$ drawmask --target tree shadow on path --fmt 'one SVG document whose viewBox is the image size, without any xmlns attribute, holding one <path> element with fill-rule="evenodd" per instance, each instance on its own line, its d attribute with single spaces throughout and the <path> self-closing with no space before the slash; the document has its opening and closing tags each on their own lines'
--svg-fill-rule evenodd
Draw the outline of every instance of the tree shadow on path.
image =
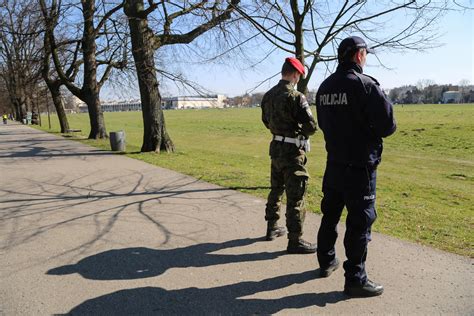
<svg viewBox="0 0 474 316">
<path fill-rule="evenodd" d="M 285 251 L 236 254 L 211 254 L 213 252 L 229 248 L 246 246 L 264 239 L 260 238 L 245 238 L 219 243 L 207 243 L 192 245 L 187 247 L 170 249 L 153 249 L 142 247 L 118 249 L 110 250 L 87 257 L 72 265 L 66 265 L 49 270 L 46 274 L 53 275 L 65 275 L 74 273 L 78 273 L 85 278 L 95 280 L 125 280 L 145 278 L 159 276 L 171 268 L 196 267 L 204 267 L 223 264 L 253 261 L 272 260 L 285 253 Z"/>
</svg>

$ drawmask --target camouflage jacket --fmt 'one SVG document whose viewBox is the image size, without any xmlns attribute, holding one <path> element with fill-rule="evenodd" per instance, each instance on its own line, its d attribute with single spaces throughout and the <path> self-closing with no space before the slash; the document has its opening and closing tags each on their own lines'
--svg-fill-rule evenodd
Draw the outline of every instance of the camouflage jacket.
<svg viewBox="0 0 474 316">
<path fill-rule="evenodd" d="M 270 130 L 273 135 L 277 135 L 294 138 L 301 136 L 307 138 L 315 133 L 317 129 L 317 125 L 305 96 L 299 92 L 286 80 L 280 80 L 278 84 L 271 89 L 264 95 L 261 103 L 262 115 L 262 120 L 266 127 Z M 304 150 L 295 146 L 294 144 L 272 141 L 270 148 L 270 154 L 272 157 L 281 156 L 295 156 L 300 154 L 304 154 Z"/>
</svg>

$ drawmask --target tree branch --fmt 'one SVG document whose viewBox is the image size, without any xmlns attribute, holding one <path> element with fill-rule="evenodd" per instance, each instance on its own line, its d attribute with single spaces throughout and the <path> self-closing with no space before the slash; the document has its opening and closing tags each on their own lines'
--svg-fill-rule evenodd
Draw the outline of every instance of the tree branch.
<svg viewBox="0 0 474 316">
<path fill-rule="evenodd" d="M 192 30 L 187 33 L 183 34 L 167 34 L 155 35 L 154 39 L 154 49 L 158 48 L 165 45 L 176 44 L 187 44 L 191 42 L 200 35 L 206 32 L 213 27 L 222 22 L 230 18 L 231 13 L 239 4 L 241 0 L 231 0 L 231 2 L 224 11 L 219 15 L 214 17 L 207 22 L 198 26 Z"/>
<path fill-rule="evenodd" d="M 109 18 L 116 12 L 122 8 L 123 8 L 124 4 L 123 0 L 120 4 L 113 8 L 104 15 L 101 20 L 98 24 L 94 31 L 95 34 L 97 35 L 99 31 L 104 25 Z"/>
</svg>

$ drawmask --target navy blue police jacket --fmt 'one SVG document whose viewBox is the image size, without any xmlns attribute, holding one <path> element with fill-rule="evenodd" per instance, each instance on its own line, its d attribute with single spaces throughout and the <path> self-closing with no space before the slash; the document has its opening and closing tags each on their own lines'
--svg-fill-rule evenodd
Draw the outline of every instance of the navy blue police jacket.
<svg viewBox="0 0 474 316">
<path fill-rule="evenodd" d="M 326 144 L 327 158 L 328 163 L 365 167 L 369 166 L 376 167 L 381 161 L 383 146 L 382 138 L 386 137 L 394 133 L 396 129 L 396 123 L 394 118 L 392 105 L 381 89 L 377 80 L 362 73 L 362 69 L 357 63 L 340 63 L 337 70 L 324 81 L 319 88 L 316 96 L 317 114 L 318 124 L 323 132 Z"/>
</svg>

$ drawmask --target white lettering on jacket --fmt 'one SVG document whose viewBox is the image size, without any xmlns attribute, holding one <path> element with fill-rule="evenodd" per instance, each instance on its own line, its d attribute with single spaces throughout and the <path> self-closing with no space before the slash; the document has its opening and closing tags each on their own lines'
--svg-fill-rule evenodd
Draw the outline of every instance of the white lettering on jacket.
<svg viewBox="0 0 474 316">
<path fill-rule="evenodd" d="M 365 196 L 364 195 L 363 200 L 367 201 L 368 200 L 374 200 L 375 199 L 375 195 L 367 195 L 369 196 Z"/>
<path fill-rule="evenodd" d="M 344 93 L 340 93 L 324 94 L 320 95 L 320 105 L 348 105 L 347 96 L 345 92 Z"/>
</svg>

